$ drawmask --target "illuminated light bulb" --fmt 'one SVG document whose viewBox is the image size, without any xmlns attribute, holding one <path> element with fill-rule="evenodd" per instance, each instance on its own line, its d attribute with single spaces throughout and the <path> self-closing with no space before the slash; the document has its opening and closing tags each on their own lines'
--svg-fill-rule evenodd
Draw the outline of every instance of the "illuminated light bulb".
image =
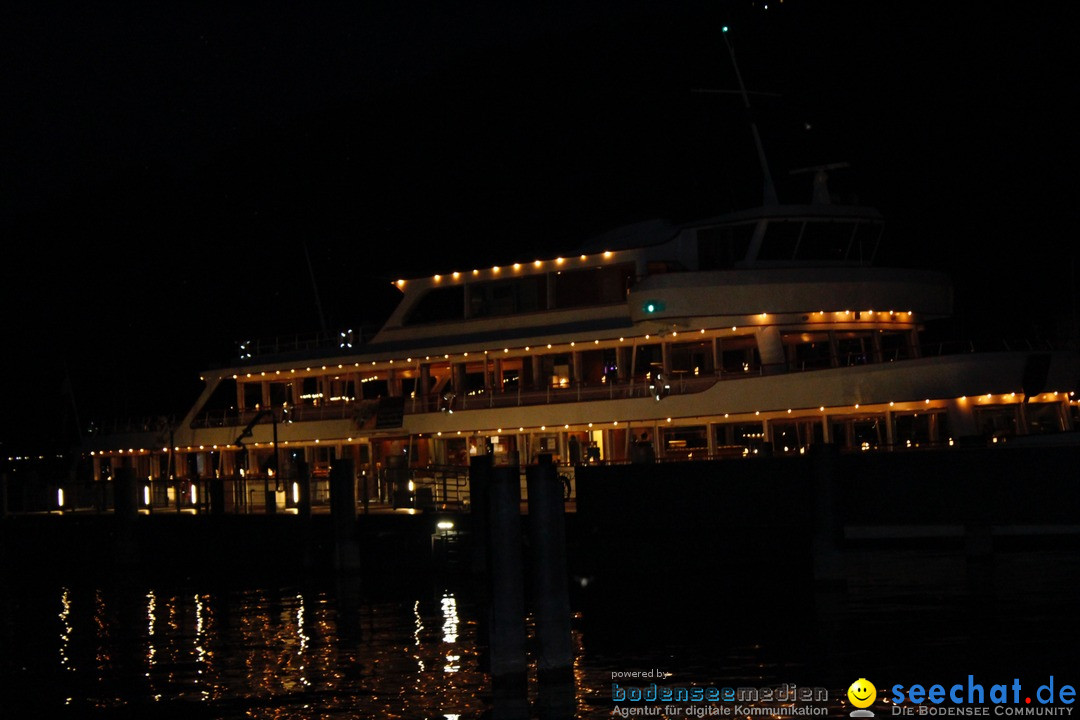
<svg viewBox="0 0 1080 720">
<path fill-rule="evenodd" d="M 514 263 L 513 266 L 513 268 L 515 271 L 520 270 L 521 266 L 521 264 L 519 263 Z"/>
<path fill-rule="evenodd" d="M 555 261 L 557 265 L 560 265 L 564 263 L 564 258 L 560 257 L 557 257 Z"/>
<path fill-rule="evenodd" d="M 593 427 L 593 423 L 591 421 L 589 424 L 588 422 L 588 427 Z"/>
<path fill-rule="evenodd" d="M 456 271 L 455 270 L 452 274 L 452 276 L 454 279 L 458 279 L 460 276 L 460 272 Z"/>
<path fill-rule="evenodd" d="M 542 266 L 542 261 L 538 260 L 534 260 L 534 267 L 539 268 Z"/>
<path fill-rule="evenodd" d="M 582 261 L 586 261 L 587 259 L 587 255 L 583 254 L 580 256 L 580 260 Z"/>
<path fill-rule="evenodd" d="M 564 429 L 568 429 L 569 428 L 569 424 L 565 424 L 564 427 Z"/>
<path fill-rule="evenodd" d="M 820 406 L 819 409 L 819 411 L 823 411 L 825 410 L 824 406 Z"/>
<path fill-rule="evenodd" d="M 603 256 L 604 258 L 608 258 L 612 257 L 613 253 L 610 251 L 604 251 Z"/>
<path fill-rule="evenodd" d="M 441 275 L 437 274 L 433 276 L 434 281 L 437 282 L 441 281 Z"/>
<path fill-rule="evenodd" d="M 860 405 L 859 404 L 855 404 L 854 407 L 855 409 L 859 409 Z"/>
<path fill-rule="evenodd" d="M 496 274 L 499 273 L 501 268 L 498 266 L 493 266 L 492 271 L 492 272 Z"/>
<path fill-rule="evenodd" d="M 733 332 L 737 330 L 737 328 L 736 326 L 732 326 L 731 329 Z"/>
<path fill-rule="evenodd" d="M 540 427 L 541 431 L 545 431 L 546 430 L 546 426 L 543 425 Z"/>
<path fill-rule="evenodd" d="M 406 281 L 402 279 L 398 279 L 395 284 L 400 288 L 404 286 L 405 282 Z"/>
</svg>

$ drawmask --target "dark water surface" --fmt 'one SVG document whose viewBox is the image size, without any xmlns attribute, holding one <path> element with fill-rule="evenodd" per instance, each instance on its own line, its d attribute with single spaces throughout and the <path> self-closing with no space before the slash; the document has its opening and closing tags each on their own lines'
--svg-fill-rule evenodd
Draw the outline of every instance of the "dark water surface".
<svg viewBox="0 0 1080 720">
<path fill-rule="evenodd" d="M 496 705 L 477 638 L 482 612 L 472 584 L 464 580 L 344 579 L 323 577 L 268 581 L 265 577 L 172 578 L 146 575 L 99 577 L 61 573 L 3 577 L 0 598 L 0 717 L 385 718 L 462 718 L 542 715 L 535 681 L 527 705 Z M 746 582 L 735 576 L 667 577 L 660 571 L 648 585 L 604 597 L 582 587 L 574 592 L 575 683 L 571 708 L 547 717 L 612 718 L 612 673 L 660 668 L 669 684 L 761 687 L 783 683 L 830 689 L 829 714 L 839 716 L 846 687 L 858 677 L 871 678 L 881 694 L 894 683 L 958 683 L 972 674 L 987 685 L 1019 678 L 1032 691 L 1052 674 L 1058 684 L 1080 685 L 1080 554 L 1071 549 L 1006 552 L 974 563 L 957 553 L 919 551 L 847 552 L 847 585 L 822 591 L 790 579 L 777 561 L 773 580 Z"/>
</svg>

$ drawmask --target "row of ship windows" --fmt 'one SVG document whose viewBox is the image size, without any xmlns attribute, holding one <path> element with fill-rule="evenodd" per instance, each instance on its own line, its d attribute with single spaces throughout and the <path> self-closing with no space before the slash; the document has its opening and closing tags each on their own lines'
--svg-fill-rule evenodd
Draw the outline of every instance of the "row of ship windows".
<svg viewBox="0 0 1080 720">
<path fill-rule="evenodd" d="M 504 316 L 553 309 L 563 309 L 619 303 L 624 301 L 635 274 L 633 263 L 621 263 L 615 265 L 563 271 L 491 281 L 457 284 L 433 288 L 415 302 L 404 319 L 404 326 L 478 318 Z"/>
</svg>

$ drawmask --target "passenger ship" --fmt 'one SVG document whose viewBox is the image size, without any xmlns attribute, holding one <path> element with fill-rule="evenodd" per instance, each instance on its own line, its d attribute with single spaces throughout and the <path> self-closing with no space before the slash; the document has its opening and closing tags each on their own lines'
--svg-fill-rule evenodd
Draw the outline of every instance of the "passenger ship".
<svg viewBox="0 0 1080 720">
<path fill-rule="evenodd" d="M 529 464 L 545 453 L 570 471 L 580 463 L 658 462 L 803 453 L 816 443 L 832 443 L 851 452 L 908 452 L 927 447 L 1070 438 L 1077 422 L 1076 384 L 1080 374 L 1077 354 L 1057 351 L 930 352 L 919 341 L 925 323 L 951 315 L 952 285 L 938 272 L 873 266 L 883 224 L 877 210 L 829 202 L 822 168 L 817 168 L 815 203 L 796 205 L 773 204 L 681 225 L 655 221 L 626 227 L 596 239 L 566 257 L 522 258 L 501 266 L 452 268 L 444 274 L 395 281 L 402 301 L 376 335 L 362 344 L 347 330 L 327 344 L 244 343 L 234 367 L 204 372 L 205 389 L 183 420 L 90 439 L 95 481 L 107 481 L 118 466 L 131 467 L 144 481 L 144 505 L 200 506 L 205 480 L 224 477 L 232 487 L 225 504 L 237 510 L 279 510 L 298 502 L 289 480 L 303 459 L 320 489 L 333 461 L 352 460 L 361 499 L 399 505 L 467 501 L 463 479 L 471 455 L 491 453 L 496 464 Z M 272 497 L 266 507 L 257 499 L 266 488 Z"/>
</svg>

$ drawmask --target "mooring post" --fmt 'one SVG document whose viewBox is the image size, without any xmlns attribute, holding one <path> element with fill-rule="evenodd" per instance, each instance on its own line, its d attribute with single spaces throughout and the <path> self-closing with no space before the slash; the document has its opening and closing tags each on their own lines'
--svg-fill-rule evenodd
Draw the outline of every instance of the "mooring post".
<svg viewBox="0 0 1080 720">
<path fill-rule="evenodd" d="M 114 557 L 118 564 L 127 565 L 135 563 L 138 558 L 138 546 L 135 536 L 135 519 L 138 513 L 138 486 L 134 469 L 129 467 L 116 468 L 113 479 L 114 499 L 114 516 L 117 527 L 114 544 Z"/>
<path fill-rule="evenodd" d="M 528 514 L 529 537 L 532 556 L 532 603 L 535 615 L 538 653 L 537 662 L 539 679 L 543 682 L 567 682 L 572 680 L 572 649 L 567 571 L 563 486 L 556 468 L 549 460 L 527 468 Z"/>
<path fill-rule="evenodd" d="M 350 459 L 340 459 L 333 461 L 330 474 L 330 495 L 332 520 L 334 531 L 335 568 L 344 571 L 360 570 L 360 558 L 359 547 L 356 535 L 356 520 L 355 483 L 353 464 Z"/>
<path fill-rule="evenodd" d="M 138 489 L 134 469 L 126 467 L 116 469 L 114 476 L 114 513 L 117 518 L 132 519 L 138 514 Z"/>
<path fill-rule="evenodd" d="M 838 448 L 834 443 L 811 445 L 811 461 L 814 484 L 814 520 L 812 544 L 813 550 L 813 568 L 814 580 L 820 583 L 843 583 L 845 579 L 842 554 L 840 548 L 842 528 L 837 511 L 837 468 Z"/>
<path fill-rule="evenodd" d="M 221 476 L 216 476 L 209 479 L 209 502 L 210 514 L 215 515 L 223 515 L 225 512 L 225 500 L 226 496 L 225 489 L 225 481 Z"/>
<path fill-rule="evenodd" d="M 296 476 L 294 481 L 297 483 L 298 491 L 298 504 L 297 502 L 298 515 L 303 518 L 310 518 L 312 514 L 311 498 L 310 477 L 309 467 L 305 460 L 297 460 L 295 463 Z"/>
<path fill-rule="evenodd" d="M 474 575 L 482 575 L 487 572 L 489 564 L 490 535 L 489 530 L 490 493 L 492 470 L 492 459 L 490 455 L 471 456 L 468 477 L 472 526 L 471 570 Z"/>
<path fill-rule="evenodd" d="M 493 469 L 490 490 L 490 561 L 492 606 L 490 642 L 491 671 L 495 695 L 512 696 L 522 695 L 526 692 L 525 611 L 523 580 L 520 499 L 520 474 L 518 466 L 500 466 Z"/>
</svg>

